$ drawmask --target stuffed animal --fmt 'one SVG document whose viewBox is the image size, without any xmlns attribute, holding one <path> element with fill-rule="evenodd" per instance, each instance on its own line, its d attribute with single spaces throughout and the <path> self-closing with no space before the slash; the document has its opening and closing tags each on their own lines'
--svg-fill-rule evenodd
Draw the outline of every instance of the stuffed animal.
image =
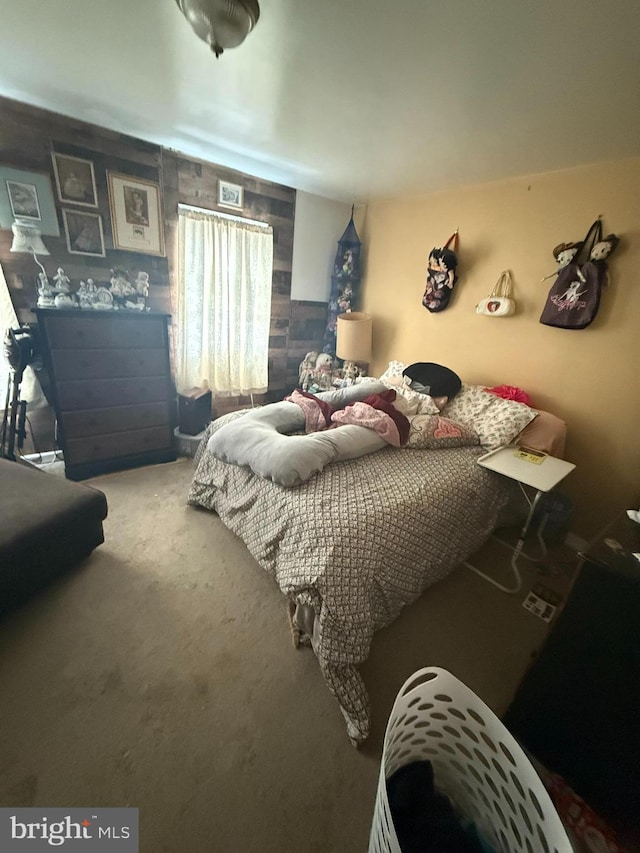
<svg viewBox="0 0 640 853">
<path fill-rule="evenodd" d="M 342 372 L 344 380 L 349 384 L 353 383 L 361 374 L 360 368 L 352 361 L 345 361 Z"/>
<path fill-rule="evenodd" d="M 447 274 L 447 286 L 452 289 L 456 279 L 457 255 L 451 250 L 445 248 L 441 250 L 439 259 L 440 265 L 440 269 Z"/>
<path fill-rule="evenodd" d="M 617 246 L 619 242 L 619 238 L 615 234 L 610 234 L 594 245 L 590 254 L 590 260 L 595 262 L 605 260 L 613 251 Z"/>
<path fill-rule="evenodd" d="M 553 254 L 558 266 L 556 270 L 542 278 L 542 283 L 557 274 L 573 260 L 582 247 L 582 242 L 559 243 L 553 250 Z"/>
<path fill-rule="evenodd" d="M 323 391 L 331 389 L 332 379 L 333 359 L 331 355 L 327 353 L 320 353 L 317 358 L 314 374 L 314 384 L 318 389 Z"/>
<path fill-rule="evenodd" d="M 553 250 L 553 254 L 558 264 L 559 269 L 568 265 L 574 258 L 582 246 L 582 243 L 562 243 L 556 246 Z"/>
<path fill-rule="evenodd" d="M 304 359 L 299 366 L 299 387 L 306 391 L 313 380 L 313 375 L 315 368 L 316 361 L 318 357 L 317 351 L 311 351 L 306 354 Z"/>
<path fill-rule="evenodd" d="M 457 230 L 442 248 L 433 248 L 429 254 L 426 286 L 422 300 L 422 305 L 433 314 L 443 310 L 448 306 L 453 288 L 457 280 L 457 251 L 458 233 Z M 453 249 L 448 248 L 453 245 Z"/>
</svg>

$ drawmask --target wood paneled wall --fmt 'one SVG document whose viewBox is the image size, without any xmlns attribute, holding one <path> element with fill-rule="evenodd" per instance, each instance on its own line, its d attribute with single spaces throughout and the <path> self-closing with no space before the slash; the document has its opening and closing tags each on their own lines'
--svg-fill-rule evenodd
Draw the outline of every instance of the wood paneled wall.
<svg viewBox="0 0 640 853">
<path fill-rule="evenodd" d="M 174 314 L 176 307 L 176 291 L 178 202 L 217 210 L 217 183 L 223 180 L 242 185 L 244 189 L 244 216 L 269 222 L 274 232 L 274 257 L 268 399 L 278 399 L 297 383 L 298 365 L 306 352 L 321 346 L 327 309 L 326 303 L 292 302 L 290 298 L 293 237 L 296 193 L 293 189 L 186 156 L 145 141 L 8 99 L 0 98 L 0 163 L 17 168 L 47 173 L 51 179 L 60 229 L 60 237 L 43 237 L 51 256 L 41 258 L 51 279 L 58 265 L 63 267 L 76 290 L 80 279 L 93 278 L 95 282 L 108 284 L 112 267 L 125 267 L 134 279 L 139 269 L 148 272 L 150 280 L 150 303 L 152 310 Z M 114 171 L 157 182 L 161 189 L 164 219 L 166 257 L 114 250 L 107 184 L 107 171 Z M 75 207 L 60 203 L 57 197 L 51 157 L 52 150 L 92 160 L 94 165 L 100 214 L 103 220 L 106 258 L 95 258 L 71 254 L 67 251 L 61 209 Z M 19 320 L 24 323 L 35 321 L 31 310 L 37 301 L 35 265 L 30 255 L 11 253 L 12 231 L 0 229 L 0 258 Z M 219 398 L 213 403 L 218 414 L 245 404 L 245 399 Z"/>
</svg>

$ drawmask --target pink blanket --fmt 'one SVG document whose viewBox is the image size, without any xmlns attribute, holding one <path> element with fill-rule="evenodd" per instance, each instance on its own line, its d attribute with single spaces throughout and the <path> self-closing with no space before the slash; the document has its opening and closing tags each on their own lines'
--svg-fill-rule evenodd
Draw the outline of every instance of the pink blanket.
<svg viewBox="0 0 640 853">
<path fill-rule="evenodd" d="M 397 394 L 394 389 L 390 389 L 380 394 L 373 394 L 360 402 L 356 402 L 341 409 L 333 410 L 331 406 L 308 392 L 295 390 L 285 399 L 300 406 L 305 416 L 305 432 L 310 433 L 347 424 L 362 426 L 372 429 L 389 444 L 398 448 L 407 442 L 410 428 L 408 419 L 392 406 Z"/>
<path fill-rule="evenodd" d="M 323 430 L 330 427 L 331 423 L 331 418 L 334 408 L 329 404 L 321 400 L 309 392 L 297 390 L 293 390 L 292 394 L 283 399 L 297 404 L 302 410 L 305 416 L 305 433 L 310 433 Z"/>
</svg>

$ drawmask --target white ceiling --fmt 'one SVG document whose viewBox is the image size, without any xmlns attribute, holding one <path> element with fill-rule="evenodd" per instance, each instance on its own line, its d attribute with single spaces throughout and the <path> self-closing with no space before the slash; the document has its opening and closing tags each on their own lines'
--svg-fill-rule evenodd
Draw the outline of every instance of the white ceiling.
<svg viewBox="0 0 640 853">
<path fill-rule="evenodd" d="M 0 94 L 163 144 L 194 156 L 336 200 L 362 202 L 379 197 L 407 195 L 640 154 L 640 5 L 637 0 L 260 0 L 262 17 L 243 45 L 216 59 L 188 26 L 174 0 L 16 0 L 4 3 L 0 19 Z"/>
</svg>

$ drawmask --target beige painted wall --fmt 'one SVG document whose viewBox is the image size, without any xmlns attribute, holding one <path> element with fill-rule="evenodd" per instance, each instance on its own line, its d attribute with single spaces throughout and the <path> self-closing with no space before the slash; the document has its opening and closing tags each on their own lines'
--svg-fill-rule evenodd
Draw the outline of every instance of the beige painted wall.
<svg viewBox="0 0 640 853">
<path fill-rule="evenodd" d="M 556 413 L 568 423 L 566 458 L 578 465 L 562 487 L 576 503 L 573 532 L 588 540 L 621 510 L 640 504 L 640 343 L 640 157 L 408 199 L 370 203 L 362 235 L 364 246 L 363 308 L 374 317 L 373 374 L 378 375 L 390 360 L 439 362 L 453 368 L 465 382 L 491 384 L 507 383 L 526 389 L 536 406 Z M 599 213 L 606 233 L 615 232 L 622 240 L 609 262 L 611 285 L 604 290 L 599 315 L 591 326 L 579 332 L 544 327 L 538 320 L 552 279 L 541 284 L 542 277 L 557 268 L 551 251 L 557 243 L 582 239 Z M 429 249 L 441 245 L 458 226 L 460 230 L 459 279 L 449 308 L 433 315 L 421 306 Z M 508 267 L 512 272 L 518 309 L 512 318 L 490 318 L 475 314 L 475 305 L 491 290 L 500 272 Z"/>
</svg>

